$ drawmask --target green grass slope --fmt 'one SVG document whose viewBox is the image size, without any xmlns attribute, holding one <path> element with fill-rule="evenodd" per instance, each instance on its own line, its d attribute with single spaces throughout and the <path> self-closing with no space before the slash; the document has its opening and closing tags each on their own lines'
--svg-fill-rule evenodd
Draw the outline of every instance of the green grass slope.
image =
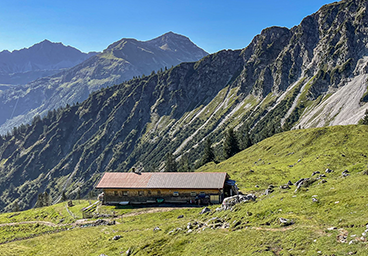
<svg viewBox="0 0 368 256">
<path fill-rule="evenodd" d="M 232 210 L 216 211 L 217 206 L 210 206 L 212 212 L 200 215 L 198 208 L 178 209 L 162 212 L 139 209 L 115 209 L 111 207 L 102 207 L 100 211 L 115 211 L 118 216 L 116 225 L 78 228 L 52 233 L 45 232 L 36 237 L 0 244 L 1 255 L 99 255 L 103 253 L 107 255 L 124 255 L 129 248 L 131 255 L 354 255 L 368 255 L 368 245 L 366 237 L 362 236 L 368 221 L 368 198 L 367 189 L 368 175 L 366 175 L 368 144 L 368 126 L 338 126 L 317 129 L 297 130 L 278 134 L 255 145 L 218 165 L 210 164 L 203 167 L 200 171 L 225 171 L 238 181 L 239 187 L 244 193 L 253 192 L 259 196 L 256 202 L 238 204 Z M 290 180 L 294 183 L 301 178 L 309 178 L 316 179 L 314 183 L 295 192 L 295 185 L 288 190 L 278 188 Z M 279 217 L 293 220 L 294 225 L 284 226 L 279 222 Z M 325 175 L 326 184 L 317 179 L 318 175 L 311 176 L 316 170 Z M 0 227 L 0 233 L 9 236 L 10 232 L 19 234 L 19 230 L 10 231 L 4 227 Z M 275 186 L 273 193 L 264 196 L 263 192 L 271 184 Z M 341 173 L 345 170 L 349 170 L 349 176 L 343 177 Z M 2 214 L 0 218 L 1 222 L 10 216 Z M 335 171 L 331 173 L 325 173 L 326 167 Z M 122 237 L 118 240 L 111 239 L 117 235 Z M 187 228 L 189 221 L 192 226 L 189 232 Z M 160 231 L 154 231 L 154 227 L 159 227 Z M 317 198 L 316 203 L 311 198 Z M 184 214 L 183 218 L 177 217 Z"/>
</svg>

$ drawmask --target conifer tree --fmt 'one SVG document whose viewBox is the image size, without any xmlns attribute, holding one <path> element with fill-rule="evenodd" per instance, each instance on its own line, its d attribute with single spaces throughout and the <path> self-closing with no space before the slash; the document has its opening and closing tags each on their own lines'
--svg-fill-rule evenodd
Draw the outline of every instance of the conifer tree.
<svg viewBox="0 0 368 256">
<path fill-rule="evenodd" d="M 19 206 L 18 201 L 15 201 L 12 206 L 12 212 L 18 212 L 20 210 Z"/>
<path fill-rule="evenodd" d="M 166 155 L 165 168 L 165 172 L 177 172 L 177 166 L 176 162 L 172 153 L 167 153 Z"/>
<path fill-rule="evenodd" d="M 178 168 L 180 172 L 190 172 L 191 170 L 191 166 L 189 162 L 189 160 L 187 154 L 184 154 L 180 159 L 179 164 L 179 168 Z"/>
<path fill-rule="evenodd" d="M 43 193 L 43 199 L 42 197 L 43 202 L 43 206 L 49 206 L 50 204 L 50 197 L 48 193 L 46 192 Z"/>
<path fill-rule="evenodd" d="M 35 205 L 35 208 L 39 208 L 44 206 L 43 203 L 43 195 L 41 192 L 39 195 L 38 193 L 38 197 Z"/>
<path fill-rule="evenodd" d="M 212 162 L 215 160 L 215 156 L 213 148 L 211 147 L 212 143 L 210 138 L 207 138 L 205 144 L 202 158 L 201 163 L 201 165 L 203 165 L 207 163 Z"/>
<path fill-rule="evenodd" d="M 65 191 L 62 192 L 61 201 L 66 201 L 68 199 L 65 193 Z"/>
<path fill-rule="evenodd" d="M 229 128 L 231 129 L 228 129 L 225 135 L 225 139 L 224 141 L 223 148 L 224 158 L 227 159 L 231 157 L 240 151 L 239 148 L 237 139 L 234 133 L 233 128 Z"/>
<path fill-rule="evenodd" d="M 367 125 L 368 125 L 368 110 L 365 111 L 365 115 L 358 123 L 358 124 Z"/>
</svg>

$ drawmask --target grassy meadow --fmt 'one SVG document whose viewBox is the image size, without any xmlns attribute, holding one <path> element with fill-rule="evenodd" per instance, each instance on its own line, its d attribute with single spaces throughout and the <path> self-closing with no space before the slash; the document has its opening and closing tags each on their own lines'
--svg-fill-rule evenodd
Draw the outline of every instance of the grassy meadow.
<svg viewBox="0 0 368 256">
<path fill-rule="evenodd" d="M 100 206 L 98 212 L 108 214 L 114 213 L 116 224 L 91 227 L 80 227 L 74 223 L 82 217 L 80 210 L 89 204 L 86 200 L 74 201 L 75 206 L 69 208 L 77 218 L 72 217 L 65 209 L 65 203 L 16 213 L 0 214 L 0 255 L 125 255 L 129 249 L 130 255 L 355 255 L 368 255 L 368 245 L 366 237 L 362 236 L 368 222 L 367 166 L 368 162 L 368 126 L 336 126 L 323 128 L 290 131 L 278 134 L 261 142 L 218 164 L 208 164 L 197 171 L 211 171 L 228 172 L 232 178 L 236 180 L 242 193 L 255 193 L 258 197 L 255 202 L 241 203 L 226 211 L 216 211 L 217 205 L 210 206 L 211 212 L 200 215 L 201 208 L 153 209 L 127 207 L 120 209 L 110 206 Z M 297 191 L 295 185 L 289 189 L 278 188 L 290 181 L 294 183 L 301 178 L 310 178 L 315 182 Z M 294 224 L 286 226 L 279 222 L 280 217 L 292 220 Z M 275 186 L 274 192 L 267 195 L 263 192 L 271 185 Z M 342 177 L 343 170 L 348 170 L 348 176 Z M 330 173 L 324 173 L 327 168 L 334 171 Z M 316 178 L 321 174 L 326 174 L 320 179 Z M 112 239 L 116 236 L 121 236 L 116 240 Z M 312 176 L 315 171 L 321 172 Z"/>
</svg>

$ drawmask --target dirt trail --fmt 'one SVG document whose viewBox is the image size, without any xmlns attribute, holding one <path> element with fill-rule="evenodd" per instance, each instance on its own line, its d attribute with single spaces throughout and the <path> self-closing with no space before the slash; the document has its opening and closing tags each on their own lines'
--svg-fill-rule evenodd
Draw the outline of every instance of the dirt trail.
<svg viewBox="0 0 368 256">
<path fill-rule="evenodd" d="M 26 221 L 18 222 L 6 223 L 0 224 L 0 227 L 8 226 L 12 226 L 26 224 L 40 224 L 52 227 L 62 227 L 70 225 L 73 226 L 88 224 L 94 223 L 97 220 L 93 220 L 81 219 L 71 223 L 56 224 L 51 222 L 45 221 Z M 117 216 L 118 217 L 112 218 L 103 218 L 103 220 L 114 220 L 119 219 L 123 217 L 129 217 L 136 216 L 149 213 L 165 212 L 173 210 L 178 208 L 171 207 L 169 208 L 156 208 L 146 209 L 141 211 L 129 213 Z M 121 224 L 118 222 L 116 222 L 116 224 Z"/>
<path fill-rule="evenodd" d="M 48 226 L 55 227 L 68 225 L 66 224 L 56 224 L 51 222 L 43 221 L 24 221 L 20 222 L 6 223 L 0 224 L 0 227 L 7 226 L 12 226 L 24 224 L 42 224 Z"/>
<path fill-rule="evenodd" d="M 140 211 L 124 214 L 121 216 L 119 217 L 127 217 L 136 216 L 149 213 L 165 212 L 177 209 L 179 209 L 174 207 L 169 207 L 167 208 L 153 208 L 147 209 Z M 190 209 L 190 207 L 182 207 L 184 208 L 180 208 L 181 209 Z"/>
</svg>

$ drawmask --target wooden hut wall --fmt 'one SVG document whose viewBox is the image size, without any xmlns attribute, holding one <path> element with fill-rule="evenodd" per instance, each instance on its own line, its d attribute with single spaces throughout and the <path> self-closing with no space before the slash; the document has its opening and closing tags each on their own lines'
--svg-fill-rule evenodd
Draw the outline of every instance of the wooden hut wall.
<svg viewBox="0 0 368 256">
<path fill-rule="evenodd" d="M 109 203 L 125 201 L 134 202 L 153 202 L 160 198 L 165 199 L 165 202 L 184 202 L 194 200 L 196 196 L 202 192 L 208 195 L 221 195 L 221 190 L 213 189 L 149 189 L 143 188 L 145 189 L 104 189 L 105 196 L 104 197 L 104 202 Z"/>
</svg>

